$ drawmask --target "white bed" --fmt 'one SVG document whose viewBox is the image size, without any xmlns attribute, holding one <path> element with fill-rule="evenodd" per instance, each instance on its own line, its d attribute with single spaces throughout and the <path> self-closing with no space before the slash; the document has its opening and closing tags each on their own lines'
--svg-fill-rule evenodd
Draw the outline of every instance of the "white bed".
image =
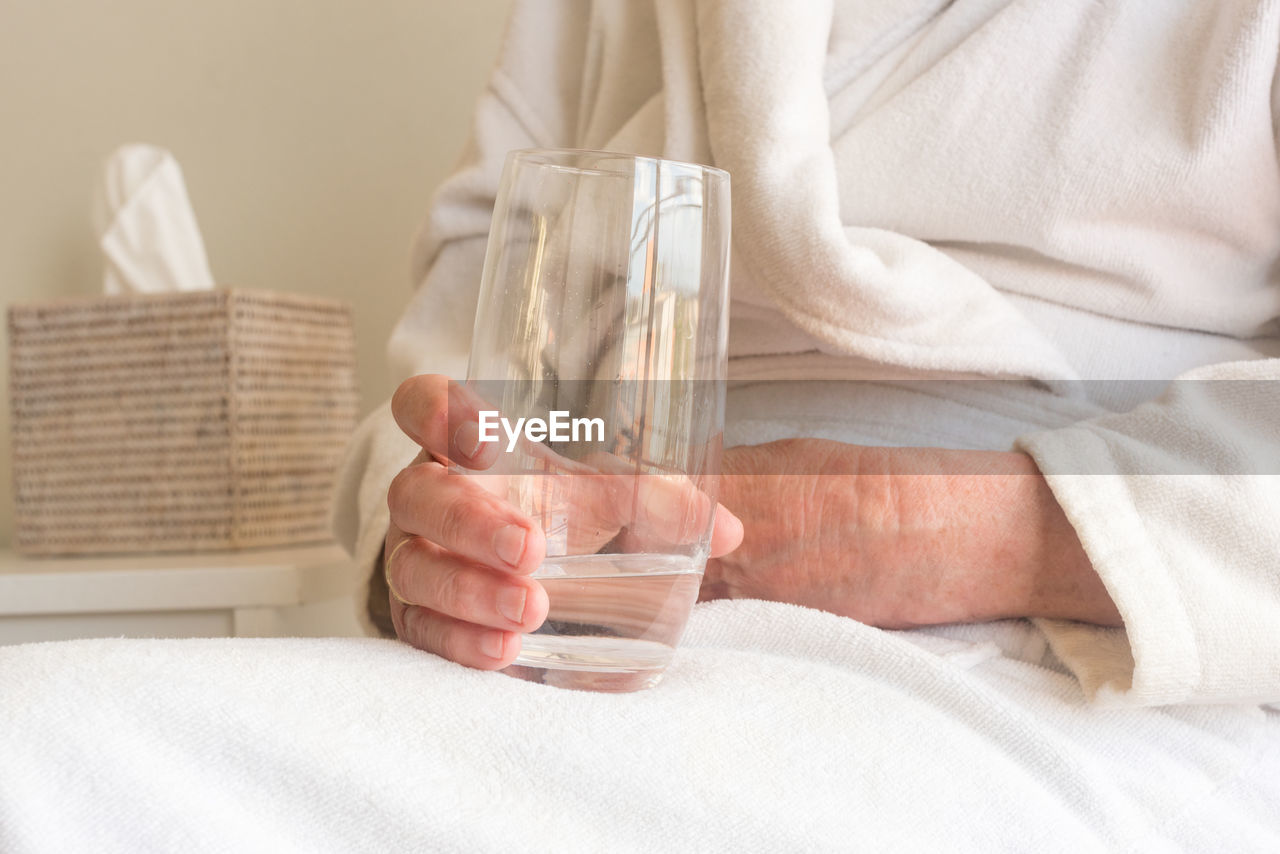
<svg viewBox="0 0 1280 854">
<path fill-rule="evenodd" d="M 1245 706 L 1105 710 L 1089 707 L 1032 625 L 1021 621 L 907 633 L 882 632 L 846 619 L 786 605 L 742 601 L 698 605 L 687 637 L 664 681 L 651 691 L 619 696 L 570 691 L 459 667 L 391 641 L 348 639 L 93 640 L 0 648 L 0 851 L 545 851 L 1032 850 L 1280 850 L 1280 712 Z"/>
</svg>

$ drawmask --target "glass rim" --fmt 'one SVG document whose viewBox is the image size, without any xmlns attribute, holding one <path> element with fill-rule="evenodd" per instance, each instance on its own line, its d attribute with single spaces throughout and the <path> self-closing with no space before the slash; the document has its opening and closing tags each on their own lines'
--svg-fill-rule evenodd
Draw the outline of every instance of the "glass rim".
<svg viewBox="0 0 1280 854">
<path fill-rule="evenodd" d="M 556 166 L 577 171 L 585 171 L 593 167 L 585 166 L 578 166 L 567 163 L 557 162 L 556 158 L 588 158 L 623 160 L 630 162 L 645 162 L 655 164 L 664 164 L 702 172 L 705 176 L 728 182 L 731 176 L 726 170 L 704 164 L 619 151 L 596 149 L 562 148 L 535 148 L 514 149 L 508 153 L 508 158 L 538 165 Z M 602 171 L 610 171 L 622 176 L 627 173 L 606 169 Z"/>
</svg>

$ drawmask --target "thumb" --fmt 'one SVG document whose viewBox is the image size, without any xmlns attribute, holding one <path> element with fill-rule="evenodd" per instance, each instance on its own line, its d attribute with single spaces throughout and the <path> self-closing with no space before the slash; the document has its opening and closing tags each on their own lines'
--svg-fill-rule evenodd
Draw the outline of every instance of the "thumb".
<svg viewBox="0 0 1280 854">
<path fill-rule="evenodd" d="M 744 528 L 742 522 L 735 515 L 722 505 L 717 504 L 710 547 L 710 558 L 717 558 L 729 553 L 736 549 L 742 542 L 744 534 Z"/>
</svg>

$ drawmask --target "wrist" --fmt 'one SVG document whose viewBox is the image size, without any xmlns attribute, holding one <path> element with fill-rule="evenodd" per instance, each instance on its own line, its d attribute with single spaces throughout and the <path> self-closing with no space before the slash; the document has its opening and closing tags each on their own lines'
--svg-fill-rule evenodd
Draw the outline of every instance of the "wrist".
<svg viewBox="0 0 1280 854">
<path fill-rule="evenodd" d="M 898 505 L 928 509 L 923 525 L 930 529 L 929 544 L 916 559 L 930 566 L 936 585 L 926 597 L 917 598 L 917 610 L 908 621 L 917 624 L 982 621 L 1007 618 L 1040 617 L 1075 620 L 1103 625 L 1123 624 L 1101 578 L 1094 569 L 1074 529 L 1030 455 L 1018 452 L 947 451 L 935 449 L 886 449 L 877 453 L 897 458 L 887 468 L 923 473 L 900 478 Z"/>
<path fill-rule="evenodd" d="M 1026 502 L 1034 514 L 1032 523 L 1039 532 L 1037 553 L 1034 559 L 1034 585 L 1032 598 L 1028 606 L 1028 616 L 1072 620 L 1107 626 L 1123 626 L 1123 621 L 1103 581 L 1086 552 L 1074 527 L 1043 476 L 1028 455 L 1023 454 L 1034 473 L 1023 486 L 1029 491 Z"/>
</svg>

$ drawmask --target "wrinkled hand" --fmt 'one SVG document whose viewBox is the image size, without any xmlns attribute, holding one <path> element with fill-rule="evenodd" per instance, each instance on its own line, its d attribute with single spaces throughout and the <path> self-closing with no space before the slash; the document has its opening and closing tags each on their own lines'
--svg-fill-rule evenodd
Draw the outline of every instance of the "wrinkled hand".
<svg viewBox="0 0 1280 854">
<path fill-rule="evenodd" d="M 387 495 L 392 519 L 384 545 L 384 568 L 391 593 L 391 617 L 397 636 L 414 646 L 479 669 L 499 669 L 510 664 L 519 653 L 521 633 L 535 630 L 548 616 L 549 602 L 544 589 L 529 575 L 543 562 L 547 547 L 542 525 L 506 501 L 508 482 L 505 475 L 484 474 L 500 457 L 497 444 L 479 443 L 478 414 L 480 403 L 465 388 L 438 375 L 422 375 L 403 382 L 392 399 L 392 412 L 400 428 L 424 450 L 393 480 Z M 622 533 L 628 548 L 652 541 L 679 542 L 703 529 L 714 513 L 713 556 L 728 554 L 742 539 L 741 525 L 732 514 L 672 478 L 648 477 L 638 480 L 601 459 L 589 464 L 569 462 L 535 446 L 529 452 L 541 454 L 548 473 L 536 475 L 539 488 L 554 491 L 554 505 L 568 508 L 570 553 L 591 554 Z M 694 511 L 674 525 L 669 509 L 676 504 Z M 467 476 L 448 472 L 449 462 L 474 472 Z"/>
<path fill-rule="evenodd" d="M 1030 457 L 1019 453 L 958 451 L 924 448 L 867 448 L 823 440 L 799 439 L 726 450 L 720 500 L 742 520 L 746 536 L 737 551 L 709 562 L 701 598 L 759 598 L 802 604 L 889 628 L 1038 615 L 1120 626 L 1119 614 L 1063 512 Z"/>
</svg>

